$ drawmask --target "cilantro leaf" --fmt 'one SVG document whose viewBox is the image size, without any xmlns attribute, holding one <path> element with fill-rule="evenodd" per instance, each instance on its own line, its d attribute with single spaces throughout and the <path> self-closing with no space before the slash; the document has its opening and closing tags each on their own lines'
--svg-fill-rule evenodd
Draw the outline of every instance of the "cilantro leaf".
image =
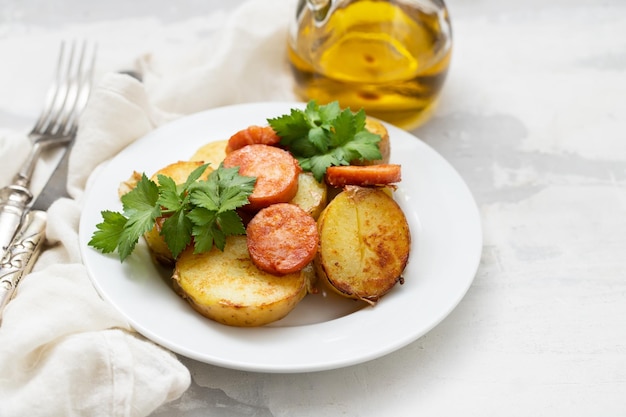
<svg viewBox="0 0 626 417">
<path fill-rule="evenodd" d="M 312 99 L 307 104 L 304 110 L 292 109 L 290 114 L 274 118 L 267 119 L 268 123 L 281 138 L 280 144 L 288 149 L 299 162 L 303 170 L 312 172 L 317 181 L 321 182 L 328 166 L 347 165 L 354 160 L 374 160 L 382 158 L 378 144 L 381 140 L 380 136 L 369 132 L 365 127 L 366 115 L 362 108 L 354 114 L 350 109 L 341 109 L 337 101 L 324 105 L 319 105 Z"/>
</svg>

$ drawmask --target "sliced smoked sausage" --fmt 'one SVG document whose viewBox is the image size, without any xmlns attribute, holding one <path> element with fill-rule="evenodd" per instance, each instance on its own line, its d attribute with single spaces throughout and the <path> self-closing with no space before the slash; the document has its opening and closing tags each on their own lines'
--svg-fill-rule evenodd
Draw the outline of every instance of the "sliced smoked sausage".
<svg viewBox="0 0 626 417">
<path fill-rule="evenodd" d="M 301 170 L 297 160 L 288 152 L 282 149 L 272 146 L 260 144 L 253 144 L 238 149 L 228 154 L 222 163 L 228 168 L 239 167 L 239 175 L 257 177 L 253 192 L 249 197 L 249 205 L 245 206 L 247 209 L 255 211 L 273 204 L 290 201 L 296 194 L 298 189 L 298 176 Z"/>
<path fill-rule="evenodd" d="M 226 146 L 226 152 L 227 154 L 242 147 L 253 144 L 258 144 L 275 145 L 279 143 L 281 139 L 270 126 L 262 126 L 252 125 L 237 132 L 230 137 Z"/>
<path fill-rule="evenodd" d="M 273 274 L 286 274 L 298 271 L 302 269 L 313 260 L 317 252 L 319 237 L 316 220 L 302 209 L 294 204 L 286 203 L 272 205 L 259 211 L 247 225 L 247 243 L 250 256 L 254 264 L 260 269 Z"/>
<path fill-rule="evenodd" d="M 366 186 L 385 185 L 396 183 L 401 181 L 401 166 L 396 164 L 376 164 L 378 165 L 358 166 L 351 165 L 345 166 L 332 166 L 327 168 L 325 180 L 328 184 L 335 187 L 342 187 L 348 185 Z"/>
</svg>

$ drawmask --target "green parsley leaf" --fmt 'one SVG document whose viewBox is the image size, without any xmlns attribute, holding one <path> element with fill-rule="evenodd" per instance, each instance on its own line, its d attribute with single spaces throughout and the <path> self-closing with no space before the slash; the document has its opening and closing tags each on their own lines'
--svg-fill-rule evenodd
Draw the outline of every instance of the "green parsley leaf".
<svg viewBox="0 0 626 417">
<path fill-rule="evenodd" d="M 292 141 L 297 140 L 308 134 L 310 127 L 304 112 L 296 109 L 292 109 L 290 114 L 281 116 L 273 119 L 272 127 L 277 134 L 287 145 Z"/>
<path fill-rule="evenodd" d="M 200 166 L 192 171 L 192 172 L 188 177 L 186 181 L 182 187 L 183 189 L 187 189 L 200 178 L 210 164 L 207 163 Z"/>
<path fill-rule="evenodd" d="M 102 211 L 103 222 L 97 225 L 89 245 L 105 253 L 117 251 L 121 262 L 132 253 L 140 237 L 153 228 L 158 217 L 165 217 L 161 229 L 161 233 L 173 256 L 177 257 L 193 240 L 195 252 L 209 251 L 214 245 L 223 251 L 227 235 L 245 234 L 245 228 L 241 219 L 235 210 L 248 203 L 248 196 L 252 193 L 256 178 L 240 176 L 237 168 L 225 168 L 221 165 L 217 170 L 211 172 L 206 180 L 199 180 L 208 165 L 202 165 L 190 174 L 184 184 L 176 184 L 172 178 L 162 175 L 158 175 L 158 185 L 144 174 L 134 189 L 122 197 L 123 213 L 108 211 Z"/>
<path fill-rule="evenodd" d="M 321 182 L 329 166 L 347 165 L 354 160 L 374 160 L 382 158 L 378 144 L 381 139 L 379 135 L 371 133 L 365 129 L 366 114 L 362 108 L 354 114 L 350 109 L 342 110 L 337 101 L 324 105 L 319 105 L 311 99 L 304 110 L 292 109 L 290 114 L 268 119 L 267 121 L 281 139 L 280 143 L 288 149 L 299 162 L 303 170 L 312 172 L 317 181 Z"/>
<path fill-rule="evenodd" d="M 121 197 L 123 207 L 124 215 L 128 219 L 121 232 L 117 244 L 117 250 L 121 260 L 124 260 L 134 249 L 139 238 L 154 226 L 156 218 L 161 215 L 161 209 L 157 202 L 159 195 L 158 188 L 155 183 L 148 178 L 144 173 L 134 189 Z"/>
<path fill-rule="evenodd" d="M 191 236 L 193 224 L 184 211 L 182 209 L 176 211 L 163 222 L 161 229 L 161 233 L 164 237 L 168 247 L 173 257 L 176 258 L 187 246 L 191 241 Z"/>
<path fill-rule="evenodd" d="M 96 225 L 97 231 L 93 234 L 91 239 L 87 244 L 93 247 L 99 249 L 104 253 L 110 253 L 115 251 L 123 229 L 128 219 L 120 213 L 111 211 L 102 211 L 101 214 L 104 221 Z"/>
<path fill-rule="evenodd" d="M 249 203 L 248 197 L 252 192 L 257 178 L 238 175 L 239 167 L 226 168 L 221 165 L 219 169 L 211 173 L 206 182 L 200 182 L 196 183 L 190 193 L 190 200 L 196 207 L 190 211 L 189 216 L 194 225 L 193 234 L 195 241 L 195 252 L 202 252 L 208 250 L 214 245 L 220 250 L 224 250 L 226 236 L 245 234 L 245 228 L 241 219 L 235 209 Z"/>
<path fill-rule="evenodd" d="M 97 230 L 93 235 L 89 245 L 106 253 L 117 251 L 122 261 L 133 251 L 140 236 L 152 228 L 156 218 L 161 214 L 160 207 L 156 203 L 158 196 L 157 186 L 144 175 L 142 177 L 134 189 L 121 198 L 124 214 L 110 211 L 102 211 L 103 222 L 96 226 Z"/>
<path fill-rule="evenodd" d="M 318 106 L 316 102 L 312 101 L 313 102 L 308 103 L 307 108 L 315 109 L 319 115 L 321 120 L 325 123 L 332 125 L 332 121 L 336 119 L 339 115 L 341 113 L 341 109 L 338 102 L 336 101 L 323 106 Z"/>
<path fill-rule="evenodd" d="M 157 202 L 161 206 L 163 207 L 163 212 L 167 214 L 181 210 L 184 206 L 184 197 L 181 198 L 182 190 L 179 190 L 174 180 L 170 177 L 159 174 L 157 177 L 159 185 L 158 192 L 159 196 Z"/>
<path fill-rule="evenodd" d="M 155 183 L 148 178 L 144 173 L 138 182 L 135 188 L 121 197 L 121 200 L 123 204 L 124 212 L 129 215 L 130 215 L 136 212 L 149 212 L 153 210 L 159 210 L 154 207 L 159 194 L 159 190 Z"/>
</svg>

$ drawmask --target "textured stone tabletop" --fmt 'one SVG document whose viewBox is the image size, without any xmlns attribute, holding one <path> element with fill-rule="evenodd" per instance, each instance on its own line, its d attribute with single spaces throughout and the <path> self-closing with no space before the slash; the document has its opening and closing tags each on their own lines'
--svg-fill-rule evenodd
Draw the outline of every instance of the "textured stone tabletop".
<svg viewBox="0 0 626 417">
<path fill-rule="evenodd" d="M 454 33 L 453 59 L 440 104 L 432 120 L 412 132 L 446 158 L 466 181 L 475 198 L 481 214 L 484 244 L 482 258 L 474 282 L 464 298 L 445 320 L 414 343 L 379 359 L 340 369 L 304 374 L 264 374 L 226 369 L 179 357 L 192 373 L 192 386 L 181 398 L 159 408 L 153 416 L 312 416 L 521 416 L 626 416 L 626 132 L 626 4 L 622 1 L 474 1 L 452 0 L 448 2 Z M 43 91 L 46 80 L 36 81 L 37 69 L 6 65 L 26 60 L 19 45 L 29 42 L 44 42 L 52 46 L 70 32 L 83 32 L 99 39 L 103 65 L 98 71 L 108 71 L 130 66 L 136 56 L 169 40 L 193 42 L 201 33 L 185 34 L 185 25 L 193 26 L 198 16 L 229 12 L 237 2 L 199 1 L 112 1 L 97 3 L 64 0 L 59 2 L 2 0 L 0 14 L 0 129 L 26 126 L 38 110 L 39 98 L 36 91 Z M 106 36 L 105 23 L 119 29 Z M 20 89 L 35 82 L 37 89 Z"/>
</svg>

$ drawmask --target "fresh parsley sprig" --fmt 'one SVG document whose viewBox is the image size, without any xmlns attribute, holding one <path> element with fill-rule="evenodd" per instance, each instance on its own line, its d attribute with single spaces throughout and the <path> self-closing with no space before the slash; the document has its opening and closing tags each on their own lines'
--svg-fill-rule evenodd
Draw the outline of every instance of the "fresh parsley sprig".
<svg viewBox="0 0 626 417">
<path fill-rule="evenodd" d="M 153 228 L 158 217 L 166 218 L 161 227 L 161 233 L 174 258 L 178 256 L 193 240 L 195 253 L 207 251 L 214 246 L 223 251 L 227 236 L 245 234 L 245 228 L 241 219 L 235 210 L 248 203 L 248 196 L 252 193 L 256 178 L 238 175 L 239 167 L 225 168 L 221 165 L 217 170 L 211 172 L 206 180 L 199 180 L 209 164 L 205 164 L 195 169 L 188 177 L 184 184 L 176 184 L 172 178 L 158 174 L 158 184 L 150 180 L 144 173 L 133 190 L 121 197 L 123 212 L 102 211 L 103 222 L 98 224 L 89 245 L 105 253 L 117 251 L 121 261 L 125 260 L 133 251 L 141 236 Z"/>
<path fill-rule="evenodd" d="M 302 169 L 311 172 L 318 181 L 322 180 L 328 166 L 349 165 L 351 161 L 360 160 L 374 160 L 382 158 L 378 144 L 382 137 L 365 130 L 366 115 L 363 108 L 354 114 L 350 109 L 342 110 L 337 102 L 333 102 L 326 105 L 319 105 L 312 99 L 303 110 L 293 108 L 289 114 L 266 120 L 281 139 L 281 145 L 285 146 L 298 160 Z"/>
</svg>

